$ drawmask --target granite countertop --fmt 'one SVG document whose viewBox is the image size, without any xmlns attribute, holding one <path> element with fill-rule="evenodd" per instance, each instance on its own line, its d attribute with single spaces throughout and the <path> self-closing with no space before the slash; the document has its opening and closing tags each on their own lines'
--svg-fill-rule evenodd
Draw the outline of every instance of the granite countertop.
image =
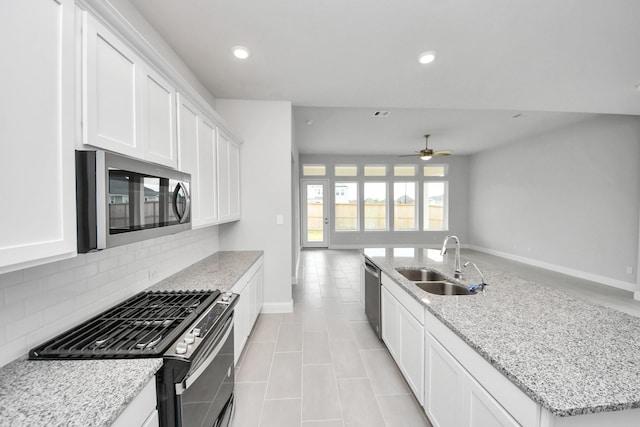
<svg viewBox="0 0 640 427">
<path fill-rule="evenodd" d="M 246 273 L 255 262 L 263 255 L 263 251 L 220 251 L 192 265 L 149 288 L 148 290 L 159 291 L 190 290 L 213 290 L 218 289 L 224 292 L 232 288 L 242 275 Z"/>
<path fill-rule="evenodd" d="M 143 359 L 57 361 L 35 361 L 20 359 L 0 368 L 0 426 L 91 426 L 95 427 L 110 426 L 125 408 L 140 392 L 162 365 L 162 359 L 157 358 Z"/>
<path fill-rule="evenodd" d="M 162 358 L 60 361 L 36 360 L 27 360 L 26 356 L 0 368 L 0 426 L 110 426 L 162 366 Z M 229 290 L 238 280 L 263 255 L 262 251 L 235 251 L 231 252 L 218 252 L 152 286 L 147 290 Z"/>
<path fill-rule="evenodd" d="M 395 267 L 426 266 L 453 278 L 453 249 L 442 259 L 438 250 L 417 248 L 398 249 L 365 249 L 364 254 L 405 290 L 530 397 L 556 416 L 568 416 L 636 408 L 640 408 L 640 318 L 575 297 L 500 269 L 486 260 L 477 263 L 489 285 L 484 293 L 468 296 L 443 296 L 427 293 L 398 273 Z M 467 285 L 479 283 L 480 279 L 473 268 L 465 269 Z M 463 260 L 474 260 L 472 251 L 464 251 Z"/>
</svg>

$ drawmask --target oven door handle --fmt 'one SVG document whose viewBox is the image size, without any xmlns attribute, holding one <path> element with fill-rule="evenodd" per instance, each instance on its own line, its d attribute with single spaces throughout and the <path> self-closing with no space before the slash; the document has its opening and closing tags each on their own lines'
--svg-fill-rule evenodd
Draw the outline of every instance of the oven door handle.
<svg viewBox="0 0 640 427">
<path fill-rule="evenodd" d="M 192 374 L 185 378 L 182 382 L 175 384 L 176 395 L 181 395 L 198 379 L 211 363 L 214 359 L 217 356 L 233 330 L 233 317 L 230 317 L 226 323 L 223 330 L 227 330 L 222 338 L 213 350 Z"/>
</svg>

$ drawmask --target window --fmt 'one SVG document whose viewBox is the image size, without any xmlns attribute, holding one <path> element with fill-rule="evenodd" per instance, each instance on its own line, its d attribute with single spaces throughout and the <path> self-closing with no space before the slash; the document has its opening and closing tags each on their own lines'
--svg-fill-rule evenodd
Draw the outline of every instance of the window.
<svg viewBox="0 0 640 427">
<path fill-rule="evenodd" d="M 325 165 L 309 165 L 305 164 L 304 166 L 303 164 L 303 175 L 306 176 L 325 176 L 326 174 L 326 169 Z"/>
<path fill-rule="evenodd" d="M 415 176 L 416 172 L 416 166 L 414 165 L 397 165 L 395 166 L 394 167 L 394 176 Z"/>
<path fill-rule="evenodd" d="M 448 187 L 447 182 L 441 182 L 432 181 L 424 183 L 424 230 L 448 230 Z"/>
<path fill-rule="evenodd" d="M 387 195 L 387 182 L 364 182 L 364 229 L 368 231 L 373 230 L 387 230 L 387 205 L 386 201 Z"/>
<path fill-rule="evenodd" d="M 424 166 L 423 173 L 425 177 L 443 177 L 447 175 L 447 169 L 446 165 L 430 165 L 428 166 Z"/>
<path fill-rule="evenodd" d="M 398 231 L 409 230 L 415 230 L 417 225 L 416 216 L 416 182 L 394 182 L 394 194 L 393 198 L 394 202 L 394 230 Z"/>
<path fill-rule="evenodd" d="M 334 169 L 335 176 L 357 176 L 358 169 L 356 165 L 336 165 Z"/>
<path fill-rule="evenodd" d="M 386 166 L 384 165 L 365 165 L 364 168 L 364 175 L 367 176 L 386 176 Z"/>
<path fill-rule="evenodd" d="M 358 231 L 358 186 L 356 182 L 335 182 L 335 227 L 336 231 Z"/>
</svg>

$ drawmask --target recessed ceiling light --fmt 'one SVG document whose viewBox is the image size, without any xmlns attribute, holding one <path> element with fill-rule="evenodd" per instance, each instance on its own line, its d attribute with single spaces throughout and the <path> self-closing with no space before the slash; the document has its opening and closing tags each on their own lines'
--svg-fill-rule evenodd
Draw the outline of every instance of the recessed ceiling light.
<svg viewBox="0 0 640 427">
<path fill-rule="evenodd" d="M 232 48 L 233 55 L 237 58 L 240 59 L 246 59 L 250 56 L 250 52 L 249 49 L 243 46 L 236 46 Z"/>
<path fill-rule="evenodd" d="M 427 64 L 431 63 L 435 60 L 436 56 L 436 52 L 434 51 L 430 51 L 422 53 L 418 57 L 418 62 L 421 64 Z"/>
</svg>

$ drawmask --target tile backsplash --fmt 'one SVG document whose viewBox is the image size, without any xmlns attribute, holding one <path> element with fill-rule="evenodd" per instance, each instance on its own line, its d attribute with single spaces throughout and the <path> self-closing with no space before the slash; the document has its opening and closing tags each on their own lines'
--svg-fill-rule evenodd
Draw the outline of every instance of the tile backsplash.
<svg viewBox="0 0 640 427">
<path fill-rule="evenodd" d="M 86 254 L 81 254 L 73 258 L 0 275 L 0 367 L 27 353 L 29 349 L 87 319 L 203 258 L 219 251 L 218 226 L 213 226 Z"/>
</svg>

